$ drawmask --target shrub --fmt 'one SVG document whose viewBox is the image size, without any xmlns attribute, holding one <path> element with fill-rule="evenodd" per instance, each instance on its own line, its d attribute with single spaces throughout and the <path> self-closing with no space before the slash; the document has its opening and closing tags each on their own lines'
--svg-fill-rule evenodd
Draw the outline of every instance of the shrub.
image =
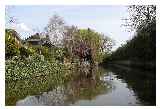
<svg viewBox="0 0 160 109">
<path fill-rule="evenodd" d="M 26 47 L 22 47 L 20 48 L 19 49 L 21 57 L 27 57 L 31 54 L 33 53 L 28 49 L 24 48 Z"/>
<path fill-rule="evenodd" d="M 15 40 L 14 40 L 9 32 L 6 32 L 5 39 L 5 54 L 6 58 L 11 58 L 11 57 L 19 55 L 20 52 L 19 51 L 18 47 L 15 42 Z"/>
<path fill-rule="evenodd" d="M 59 80 L 58 79 L 66 78 L 65 76 L 68 71 L 69 67 L 64 65 L 65 64 L 60 64 L 59 62 L 55 61 L 53 63 L 49 63 L 51 62 L 41 60 L 41 56 L 39 55 L 33 55 L 35 56 L 31 56 L 28 58 L 23 58 L 16 56 L 11 59 L 12 60 L 6 60 L 6 67 L 5 65 L 6 71 L 6 80 L 18 80 L 25 79 L 34 78 L 38 76 L 48 75 L 49 74 L 53 74 L 55 78 L 55 79 Z"/>
</svg>

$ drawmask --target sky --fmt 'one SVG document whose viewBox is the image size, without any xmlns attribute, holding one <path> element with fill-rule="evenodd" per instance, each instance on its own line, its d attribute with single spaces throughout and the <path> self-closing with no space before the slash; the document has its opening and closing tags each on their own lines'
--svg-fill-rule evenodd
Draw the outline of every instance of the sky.
<svg viewBox="0 0 160 109">
<path fill-rule="evenodd" d="M 90 28 L 98 32 L 102 33 L 111 38 L 115 41 L 116 44 L 113 49 L 115 49 L 125 42 L 133 37 L 133 32 L 127 32 L 125 27 L 120 26 L 124 23 L 123 18 L 127 18 L 128 16 L 127 7 L 125 6 L 120 6 L 116 5 L 112 6 L 108 5 L 100 6 L 86 6 L 88 5 L 82 6 L 75 5 L 73 6 L 67 6 L 59 5 L 61 6 L 55 5 L 38 5 L 40 6 L 34 5 L 19 5 L 13 5 L 15 6 L 8 5 L 10 6 L 6 6 L 6 18 L 5 16 L 6 22 L 6 28 L 14 28 L 20 35 L 22 39 L 26 38 L 38 31 L 40 32 L 44 31 L 44 29 L 48 23 L 50 18 L 55 14 L 57 14 L 62 17 L 67 25 L 74 25 L 78 27 L 79 28 Z M 7 21 L 9 17 L 9 16 L 13 16 L 16 19 L 17 23 L 13 23 L 9 24 Z"/>
</svg>

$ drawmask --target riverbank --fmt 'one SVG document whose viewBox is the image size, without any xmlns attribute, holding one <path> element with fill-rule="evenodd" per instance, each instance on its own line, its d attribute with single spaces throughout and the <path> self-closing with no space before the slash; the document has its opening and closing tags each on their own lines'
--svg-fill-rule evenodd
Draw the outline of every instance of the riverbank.
<svg viewBox="0 0 160 109">
<path fill-rule="evenodd" d="M 147 69 L 155 69 L 156 67 L 156 62 L 152 61 L 148 62 L 134 61 L 128 60 L 122 60 L 118 61 L 109 61 L 105 63 L 101 63 L 101 65 L 119 65 L 129 67 L 133 67 Z"/>
</svg>

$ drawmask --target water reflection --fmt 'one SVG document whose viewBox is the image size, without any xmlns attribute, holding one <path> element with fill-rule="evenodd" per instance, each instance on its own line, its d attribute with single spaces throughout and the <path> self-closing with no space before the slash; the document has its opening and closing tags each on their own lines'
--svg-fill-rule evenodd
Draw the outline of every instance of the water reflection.
<svg viewBox="0 0 160 109">
<path fill-rule="evenodd" d="M 132 68 L 121 66 L 115 65 L 114 65 L 107 66 L 108 69 L 118 76 L 116 77 L 123 80 L 123 82 L 127 83 L 127 87 L 131 90 L 133 90 L 135 94 L 135 96 L 137 96 L 141 103 L 141 104 L 146 105 L 156 105 L 156 69 L 145 70 L 141 69 Z"/>
<path fill-rule="evenodd" d="M 50 106 L 55 105 L 63 105 L 66 103 L 64 102 L 66 97 L 65 95 L 65 91 L 64 87 L 56 87 L 58 88 L 52 90 L 52 91 L 42 93 L 44 94 L 33 96 L 29 96 L 27 97 L 23 100 L 18 101 L 16 104 L 17 105 L 30 106 L 30 105 L 34 106 L 38 105 L 41 106 L 46 105 Z"/>
<path fill-rule="evenodd" d="M 67 85 L 64 85 L 57 87 L 51 91 L 47 92 L 42 93 L 44 94 L 33 96 L 29 96 L 22 100 L 20 100 L 15 104 L 18 105 L 74 105 L 77 101 L 82 100 L 94 100 L 97 95 L 104 94 L 108 93 L 112 88 L 111 84 L 95 78 L 87 78 L 83 76 L 77 76 L 77 77 L 70 81 L 69 81 Z"/>
<path fill-rule="evenodd" d="M 45 77 L 31 80 L 27 80 L 12 82 L 6 82 L 6 104 L 9 105 L 110 105 L 114 106 L 119 105 L 155 105 L 155 75 L 151 74 L 151 72 L 140 71 L 136 69 L 131 69 L 119 67 L 111 66 L 107 66 L 107 69 L 102 68 L 94 69 L 95 76 L 89 78 L 84 75 L 83 76 L 82 70 L 78 71 L 76 75 L 72 77 L 72 79 L 64 83 L 58 82 L 57 83 L 53 80 L 52 75 L 49 75 Z"/>
<path fill-rule="evenodd" d="M 79 100 L 91 100 L 96 99 L 96 96 L 107 93 L 110 93 L 108 92 L 112 90 L 111 86 L 112 87 L 110 83 L 105 82 L 98 79 L 91 79 L 80 77 L 81 78 L 77 78 L 70 82 L 67 89 L 68 89 L 67 100 L 67 102 L 72 102 L 68 104 L 70 104 L 70 105 L 74 104 Z"/>
</svg>

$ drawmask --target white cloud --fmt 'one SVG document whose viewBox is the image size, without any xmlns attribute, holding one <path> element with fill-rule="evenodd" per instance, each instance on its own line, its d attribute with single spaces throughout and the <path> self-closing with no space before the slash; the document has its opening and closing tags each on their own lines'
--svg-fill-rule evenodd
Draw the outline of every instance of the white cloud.
<svg viewBox="0 0 160 109">
<path fill-rule="evenodd" d="M 25 23 L 13 23 L 7 26 L 7 27 L 17 30 L 17 31 L 28 32 L 32 33 L 34 31 L 32 29 L 28 27 Z"/>
<path fill-rule="evenodd" d="M 24 31 L 31 32 L 33 31 L 27 26 L 23 23 L 19 23 L 18 25 L 17 23 L 17 28 L 18 28 Z"/>
<path fill-rule="evenodd" d="M 9 28 L 15 29 L 19 34 L 20 34 L 21 38 L 25 38 L 28 37 L 34 33 L 35 32 L 24 23 L 13 23 L 9 25 L 6 26 Z"/>
</svg>

